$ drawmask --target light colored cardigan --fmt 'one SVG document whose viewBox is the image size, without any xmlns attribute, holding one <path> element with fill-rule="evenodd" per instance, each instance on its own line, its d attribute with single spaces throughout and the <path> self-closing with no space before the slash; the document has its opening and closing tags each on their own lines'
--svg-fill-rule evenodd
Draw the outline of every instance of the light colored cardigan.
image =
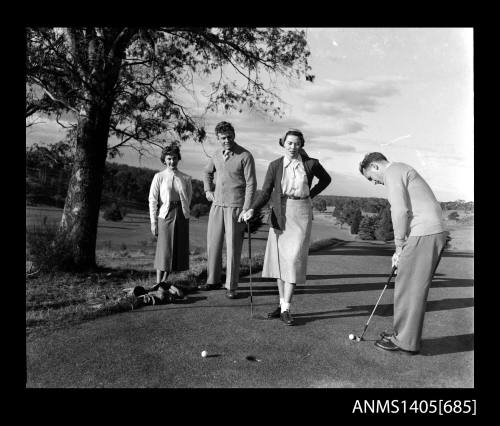
<svg viewBox="0 0 500 426">
<path fill-rule="evenodd" d="M 426 182 L 412 167 L 404 163 L 393 162 L 385 169 L 384 178 L 384 184 L 388 190 L 388 200 L 391 206 L 391 215 L 393 226 L 396 246 L 403 246 L 407 236 L 422 236 L 440 233 L 446 230 L 442 219 L 442 214 L 441 207 L 429 185 Z"/>
<path fill-rule="evenodd" d="M 149 207 L 151 224 L 156 224 L 158 216 L 164 220 L 168 213 L 170 202 L 169 184 L 173 178 L 173 184 L 179 195 L 183 212 L 186 219 L 190 218 L 190 206 L 192 195 L 192 189 L 191 176 L 183 173 L 177 170 L 174 172 L 167 168 L 163 171 L 155 174 L 150 188 L 149 197 Z M 161 206 L 158 214 L 158 204 L 160 200 Z"/>
</svg>

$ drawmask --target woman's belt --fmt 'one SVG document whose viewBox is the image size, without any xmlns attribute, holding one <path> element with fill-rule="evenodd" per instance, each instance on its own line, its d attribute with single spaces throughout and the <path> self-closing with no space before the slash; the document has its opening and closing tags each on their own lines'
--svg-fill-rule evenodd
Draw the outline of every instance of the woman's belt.
<svg viewBox="0 0 500 426">
<path fill-rule="evenodd" d="M 294 200 L 300 200 L 309 199 L 310 197 L 311 196 L 302 197 L 298 197 L 286 195 L 282 196 L 282 198 L 284 198 Z"/>
</svg>

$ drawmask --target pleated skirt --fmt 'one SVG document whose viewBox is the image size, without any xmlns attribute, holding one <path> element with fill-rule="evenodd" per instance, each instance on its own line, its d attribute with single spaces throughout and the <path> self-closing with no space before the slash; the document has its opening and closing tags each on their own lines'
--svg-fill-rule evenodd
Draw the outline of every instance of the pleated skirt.
<svg viewBox="0 0 500 426">
<path fill-rule="evenodd" d="M 185 218 L 180 202 L 171 205 L 165 219 L 158 218 L 158 235 L 154 265 L 155 269 L 163 271 L 183 271 L 189 269 L 189 220 Z"/>
<path fill-rule="evenodd" d="M 306 283 L 307 264 L 312 224 L 312 204 L 310 199 L 298 200 L 285 199 L 282 204 L 282 211 L 285 216 L 285 225 L 283 230 L 277 230 L 271 227 L 269 231 L 262 273 L 262 277 L 277 278 L 290 283 L 301 284 Z"/>
</svg>

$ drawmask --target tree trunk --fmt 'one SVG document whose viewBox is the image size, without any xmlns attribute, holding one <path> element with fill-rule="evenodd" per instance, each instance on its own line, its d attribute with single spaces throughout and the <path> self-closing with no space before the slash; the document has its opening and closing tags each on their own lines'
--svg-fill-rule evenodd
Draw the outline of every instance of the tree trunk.
<svg viewBox="0 0 500 426">
<path fill-rule="evenodd" d="M 79 117 L 75 157 L 61 222 L 60 231 L 70 243 L 72 252 L 75 269 L 92 269 L 97 266 L 95 254 L 100 205 L 107 152 L 110 120 L 115 97 L 115 91 L 126 46 L 133 32 L 125 29 L 116 29 L 109 32 L 108 37 L 105 41 L 107 48 L 105 54 L 98 62 L 99 67 L 93 68 L 88 76 L 88 83 L 93 88 L 85 93 L 88 111 Z"/>
<path fill-rule="evenodd" d="M 74 262 L 76 269 L 91 269 L 96 267 L 95 253 L 99 212 L 103 182 L 103 176 L 107 152 L 107 145 L 111 105 L 94 105 L 89 108 L 88 115 L 79 119 L 75 154 L 73 167 L 62 217 L 60 230 L 71 244 Z"/>
</svg>

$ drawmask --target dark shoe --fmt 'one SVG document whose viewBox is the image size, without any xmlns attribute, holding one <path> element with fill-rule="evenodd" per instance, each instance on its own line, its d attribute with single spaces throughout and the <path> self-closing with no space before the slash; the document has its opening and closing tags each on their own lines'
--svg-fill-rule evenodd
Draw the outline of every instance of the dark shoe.
<svg viewBox="0 0 500 426">
<path fill-rule="evenodd" d="M 393 335 L 393 333 L 388 333 L 384 331 L 380 333 L 380 337 L 383 339 L 388 341 Z"/>
<path fill-rule="evenodd" d="M 267 314 L 267 318 L 269 319 L 273 319 L 280 318 L 281 314 L 281 308 L 279 305 L 275 310 Z"/>
<path fill-rule="evenodd" d="M 229 299 L 233 299 L 237 298 L 236 290 L 227 290 L 226 293 L 226 297 Z"/>
<path fill-rule="evenodd" d="M 380 339 L 375 342 L 375 346 L 388 351 L 397 351 L 410 355 L 414 355 L 419 353 L 419 351 L 411 351 L 405 350 L 396 345 L 391 341 Z"/>
<path fill-rule="evenodd" d="M 220 289 L 222 286 L 222 284 L 221 283 L 215 284 L 210 284 L 206 283 L 199 286 L 198 285 L 198 290 L 205 291 Z"/>
<path fill-rule="evenodd" d="M 282 313 L 280 313 L 280 318 L 285 324 L 290 326 L 294 324 L 294 320 L 289 311 L 287 310 Z"/>
</svg>

